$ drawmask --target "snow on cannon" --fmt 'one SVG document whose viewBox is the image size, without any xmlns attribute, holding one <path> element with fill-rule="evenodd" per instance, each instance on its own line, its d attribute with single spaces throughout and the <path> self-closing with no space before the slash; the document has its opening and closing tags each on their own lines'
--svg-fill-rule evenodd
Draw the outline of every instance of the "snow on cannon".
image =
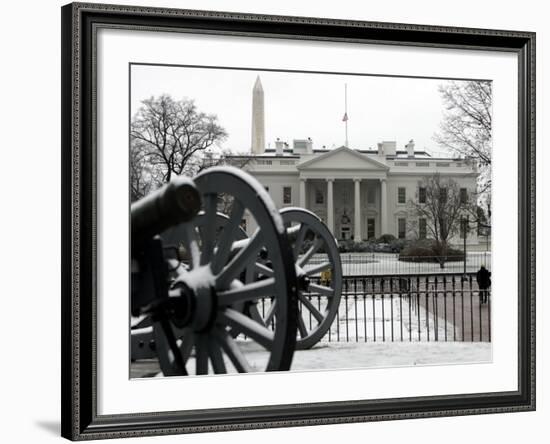
<svg viewBox="0 0 550 444">
<path fill-rule="evenodd" d="M 164 376 L 215 373 L 289 370 L 296 345 L 298 302 L 298 283 L 294 258 L 283 220 L 266 191 L 254 178 L 232 167 L 215 167 L 204 171 L 192 180 L 179 178 L 151 195 L 132 205 L 132 312 L 133 320 L 131 348 L 132 360 L 155 356 Z M 245 214 L 253 218 L 259 228 L 248 238 L 240 225 Z M 268 323 L 254 309 L 258 300 L 266 298 L 270 318 Z M 220 206 L 227 215 L 219 213 Z"/>
</svg>

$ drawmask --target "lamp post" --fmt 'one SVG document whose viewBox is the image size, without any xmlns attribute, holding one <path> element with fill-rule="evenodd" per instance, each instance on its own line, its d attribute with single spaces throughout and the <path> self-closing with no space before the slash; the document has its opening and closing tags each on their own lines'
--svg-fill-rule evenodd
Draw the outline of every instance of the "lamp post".
<svg viewBox="0 0 550 444">
<path fill-rule="evenodd" d="M 463 281 L 467 280 L 466 271 L 467 253 L 466 249 L 467 245 L 468 221 L 469 222 L 467 217 L 463 217 L 461 221 L 462 229 L 462 233 L 464 241 L 463 242 L 464 261 L 463 272 Z"/>
</svg>

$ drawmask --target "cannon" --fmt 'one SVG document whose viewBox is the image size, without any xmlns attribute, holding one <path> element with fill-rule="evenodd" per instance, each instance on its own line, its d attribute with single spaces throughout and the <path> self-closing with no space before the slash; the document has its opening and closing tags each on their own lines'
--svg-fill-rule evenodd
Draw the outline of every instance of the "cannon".
<svg viewBox="0 0 550 444">
<path fill-rule="evenodd" d="M 232 167 L 217 167 L 206 170 L 193 179 L 179 178 L 132 206 L 132 305 L 131 360 L 156 358 L 164 376 L 230 372 L 232 367 L 236 372 L 289 370 L 295 350 L 310 349 L 327 333 L 337 313 L 342 290 L 342 269 L 336 241 L 321 219 L 310 211 L 300 208 L 285 208 L 279 212 L 263 187 L 249 175 Z M 240 225 L 245 215 L 254 219 L 258 228 L 249 236 Z"/>
<path fill-rule="evenodd" d="M 264 188 L 240 170 L 229 167 L 213 167 L 198 175 L 191 182 L 188 178 L 168 185 L 132 206 L 132 316 L 138 320 L 132 336 L 132 359 L 155 353 L 164 376 L 228 372 L 231 365 L 237 372 L 289 370 L 296 344 L 298 287 L 292 251 L 282 218 Z M 268 325 L 244 313 L 242 308 L 267 295 L 271 301 L 272 322 Z M 258 228 L 249 238 L 240 226 L 245 213 L 256 221 Z M 267 271 L 262 262 L 266 257 L 269 261 L 272 276 L 261 280 L 253 280 L 255 273 Z M 219 215 L 220 204 L 227 206 L 227 216 Z M 155 346 L 148 349 L 139 344 L 150 345 L 153 340 Z M 186 198 L 181 194 L 186 189 Z"/>
</svg>

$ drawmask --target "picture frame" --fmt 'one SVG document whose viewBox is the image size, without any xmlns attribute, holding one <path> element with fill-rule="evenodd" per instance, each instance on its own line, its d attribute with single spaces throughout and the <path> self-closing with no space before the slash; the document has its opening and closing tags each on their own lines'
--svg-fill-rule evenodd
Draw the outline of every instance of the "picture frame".
<svg viewBox="0 0 550 444">
<path fill-rule="evenodd" d="M 301 17 L 293 17 L 77 3 L 62 7 L 62 97 L 62 308 L 62 437 L 73 440 L 95 439 L 279 427 L 526 411 L 535 410 L 535 34 L 530 32 L 461 28 Z M 319 46 L 333 42 L 343 45 L 376 45 L 389 48 L 419 48 L 512 54 L 517 62 L 518 137 L 517 142 L 517 191 L 517 388 L 513 390 L 415 396 L 395 396 L 370 399 L 320 400 L 316 402 L 286 403 L 195 409 L 147 410 L 137 413 L 100 414 L 102 382 L 98 380 L 98 324 L 106 322 L 98 308 L 98 289 L 104 284 L 98 277 L 98 263 L 103 245 L 98 244 L 98 218 L 106 217 L 98 203 L 98 187 L 103 179 L 98 158 L 98 94 L 102 84 L 98 74 L 98 33 L 101 29 L 122 30 L 132 38 L 132 33 L 160 33 L 270 39 L 277 41 L 315 42 Z M 120 101 L 127 104 L 127 97 L 121 93 Z"/>
</svg>

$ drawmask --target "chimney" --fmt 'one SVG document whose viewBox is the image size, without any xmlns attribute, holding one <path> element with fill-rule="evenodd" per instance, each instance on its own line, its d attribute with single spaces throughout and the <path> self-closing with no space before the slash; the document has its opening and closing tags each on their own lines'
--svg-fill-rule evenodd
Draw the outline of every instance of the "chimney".
<svg viewBox="0 0 550 444">
<path fill-rule="evenodd" d="M 306 151 L 308 154 L 312 154 L 313 152 L 313 143 L 311 138 L 309 136 L 306 143 Z"/>
<path fill-rule="evenodd" d="M 411 158 L 414 157 L 414 147 L 415 145 L 413 139 L 411 139 L 408 144 L 405 145 L 405 146 L 407 153 L 407 157 Z"/>
<path fill-rule="evenodd" d="M 276 157 L 277 156 L 283 156 L 284 148 L 285 143 L 278 138 L 277 137 L 275 144 Z"/>
<path fill-rule="evenodd" d="M 383 156 L 395 156 L 396 154 L 396 142 L 394 141 L 384 141 L 380 143 L 378 143 L 378 155 Z"/>
</svg>

